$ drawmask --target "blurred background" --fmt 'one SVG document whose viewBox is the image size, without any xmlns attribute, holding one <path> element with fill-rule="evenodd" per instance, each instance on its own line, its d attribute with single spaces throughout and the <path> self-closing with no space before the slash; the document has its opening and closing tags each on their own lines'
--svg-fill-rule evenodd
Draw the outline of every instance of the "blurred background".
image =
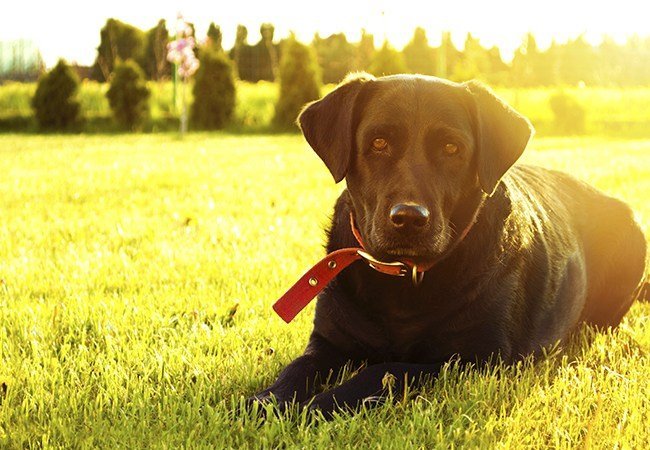
<svg viewBox="0 0 650 450">
<path fill-rule="evenodd" d="M 563 2 L 554 0 L 543 4 L 507 1 L 425 5 L 415 1 L 387 2 L 353 2 L 333 1 L 321 6 L 281 1 L 270 4 L 251 2 L 205 5 L 198 1 L 142 3 L 119 1 L 91 6 L 73 1 L 51 3 L 28 1 L 11 5 L 0 20 L 0 131 L 35 131 L 53 129 L 93 132 L 128 130 L 161 131 L 178 129 L 225 129 L 243 133 L 297 130 L 291 125 L 301 104 L 326 93 L 350 71 L 367 71 L 377 75 L 420 73 L 461 81 L 475 78 L 486 82 L 515 107 L 530 118 L 540 135 L 570 135 L 591 134 L 624 137 L 650 136 L 648 105 L 650 101 L 650 34 L 639 2 Z M 62 58 L 77 82 L 62 100 L 46 95 L 41 102 L 58 104 L 70 97 L 77 106 L 69 121 L 53 123 L 39 119 L 34 100 L 38 81 L 59 62 Z M 127 61 L 136 65 L 146 93 L 141 118 L 128 123 L 120 119 L 107 94 L 117 64 Z M 191 49 L 198 61 L 196 74 L 176 75 L 181 65 L 169 61 L 169 42 L 191 37 Z M 197 96 L 221 110 L 216 117 L 204 117 L 206 106 L 194 105 Z M 203 75 L 199 63 L 210 58 L 219 62 L 204 65 Z M 205 86 L 195 86 L 203 77 Z"/>
</svg>

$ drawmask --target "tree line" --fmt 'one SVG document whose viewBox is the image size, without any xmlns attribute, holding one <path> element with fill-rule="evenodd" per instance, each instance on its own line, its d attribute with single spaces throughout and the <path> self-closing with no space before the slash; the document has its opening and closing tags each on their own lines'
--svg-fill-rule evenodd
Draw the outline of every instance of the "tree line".
<svg viewBox="0 0 650 450">
<path fill-rule="evenodd" d="M 232 61 L 219 46 L 219 42 L 215 35 L 196 50 L 201 58 L 192 85 L 192 102 L 188 113 L 192 129 L 212 130 L 221 129 L 232 123 L 236 99 L 236 86 Z M 295 118 L 303 105 L 320 97 L 320 85 L 317 66 L 309 48 L 299 42 L 292 35 L 282 42 L 283 56 L 278 68 L 279 93 L 270 129 L 280 131 L 296 131 Z M 54 68 L 40 77 L 31 103 L 38 129 L 42 131 L 83 131 L 86 118 L 81 111 L 78 95 L 80 81 L 77 73 L 62 58 Z M 141 131 L 151 127 L 150 87 L 147 82 L 144 71 L 133 57 L 123 59 L 119 57 L 112 61 L 102 61 L 112 70 L 107 78 L 109 87 L 105 94 L 109 104 L 115 124 L 123 131 Z M 183 94 L 181 101 L 182 111 L 180 118 L 181 135 L 187 130 L 187 103 Z M 190 57 L 194 48 L 193 42 L 191 47 L 184 47 L 183 52 L 189 51 Z M 185 80 L 181 85 L 183 92 L 186 85 Z"/>
<path fill-rule="evenodd" d="M 398 73 L 419 73 L 439 76 L 459 81 L 476 77 L 492 84 L 526 87 L 580 84 L 607 86 L 631 86 L 650 85 L 650 37 L 631 36 L 623 45 L 606 36 L 598 46 L 590 45 L 582 34 L 564 43 L 553 42 L 546 50 L 540 49 L 533 34 L 529 33 L 524 37 L 511 62 L 505 63 L 497 46 L 486 48 L 473 34 L 467 34 L 462 50 L 455 47 L 448 32 L 442 33 L 441 45 L 432 46 L 424 29 L 416 28 L 410 41 L 400 52 L 386 41 L 376 49 L 376 38 L 363 30 L 359 42 L 350 42 L 343 32 L 322 37 L 317 33 L 309 45 L 315 54 L 323 83 L 338 83 L 348 72 L 364 70 L 379 75 Z M 154 28 L 144 31 L 116 19 L 108 19 L 100 33 L 101 39 L 91 77 L 99 81 L 107 81 L 117 60 L 133 59 L 140 65 L 148 79 L 158 80 L 170 77 L 171 69 L 166 59 L 166 46 L 171 38 L 164 20 L 160 20 Z M 267 23 L 261 25 L 257 42 L 250 44 L 248 29 L 242 25 L 237 26 L 235 43 L 231 49 L 223 49 L 221 28 L 212 22 L 203 40 L 227 54 L 233 63 L 235 74 L 241 80 L 255 82 L 262 80 L 273 81 L 277 79 L 282 43 L 274 40 L 274 25 Z"/>
</svg>

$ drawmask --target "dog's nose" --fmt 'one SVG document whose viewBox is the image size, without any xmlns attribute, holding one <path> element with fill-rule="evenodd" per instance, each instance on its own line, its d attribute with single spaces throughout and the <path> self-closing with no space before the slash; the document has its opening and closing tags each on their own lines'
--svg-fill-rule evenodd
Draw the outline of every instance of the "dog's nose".
<svg viewBox="0 0 650 450">
<path fill-rule="evenodd" d="M 430 214 L 426 207 L 416 204 L 409 204 L 401 203 L 392 207 L 390 213 L 390 220 L 396 228 L 421 228 L 428 224 Z"/>
</svg>

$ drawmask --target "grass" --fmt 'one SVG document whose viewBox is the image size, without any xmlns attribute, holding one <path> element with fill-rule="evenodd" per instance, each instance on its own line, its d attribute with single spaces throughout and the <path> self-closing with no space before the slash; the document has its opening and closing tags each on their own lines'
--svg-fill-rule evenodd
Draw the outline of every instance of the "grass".
<svg viewBox="0 0 650 450">
<path fill-rule="evenodd" d="M 251 83 L 237 82 L 237 102 L 233 120 L 228 131 L 235 132 L 257 133 L 270 131 L 270 126 L 278 93 L 278 85 L 268 82 Z M 37 131 L 33 118 L 33 112 L 30 103 L 36 89 L 36 84 L 11 82 L 0 86 L 0 131 Z M 84 131 L 105 133 L 118 131 L 112 119 L 110 108 L 105 95 L 109 85 L 86 80 L 81 83 L 77 98 L 80 103 L 81 115 L 85 120 Z M 148 82 L 151 93 L 150 101 L 152 122 L 150 126 L 151 131 L 169 131 L 178 129 L 179 115 L 182 93 L 180 85 L 177 94 L 178 109 L 174 107 L 172 82 Z M 192 86 L 187 86 L 186 93 L 188 105 L 192 102 Z"/>
<path fill-rule="evenodd" d="M 574 98 L 585 109 L 586 119 L 585 135 L 595 135 L 650 137 L 647 126 L 650 121 L 650 113 L 647 106 L 650 101 L 650 88 L 611 88 L 597 87 L 581 88 L 571 87 L 567 88 L 556 87 L 554 88 L 505 89 L 496 89 L 497 93 L 523 114 L 527 116 L 535 126 L 539 134 L 549 135 L 558 134 L 554 116 L 550 107 L 549 98 L 560 91 Z"/>
<path fill-rule="evenodd" d="M 562 91 L 575 98 L 586 109 L 586 126 L 583 134 L 589 135 L 639 137 L 649 138 L 650 111 L 647 107 L 650 102 L 650 88 L 646 87 L 620 89 L 594 87 L 590 88 L 562 88 Z M 237 102 L 234 118 L 228 131 L 240 133 L 262 133 L 272 131 L 271 123 L 278 94 L 278 84 L 267 82 L 256 83 L 237 82 Z M 560 134 L 549 104 L 549 99 L 561 88 L 531 88 L 527 89 L 497 89 L 497 93 L 532 120 L 540 135 Z M 35 84 L 9 83 L 0 86 L 0 131 L 33 131 L 36 127 L 33 121 L 30 100 L 35 90 Z M 105 95 L 107 85 L 85 80 L 81 85 L 79 95 L 82 114 L 86 121 L 85 132 L 112 132 L 116 130 Z M 170 131 L 178 128 L 178 112 L 173 105 L 173 88 L 170 82 L 150 82 L 152 123 L 150 128 L 154 131 Z M 188 104 L 192 101 L 191 88 L 187 87 Z M 332 84 L 323 87 L 323 93 L 333 89 Z"/>
<path fill-rule="evenodd" d="M 462 371 L 452 364 L 424 392 L 412 393 L 408 401 L 326 423 L 311 423 L 305 415 L 263 420 L 236 411 L 241 399 L 270 383 L 284 365 L 302 352 L 311 328 L 313 304 L 289 326 L 274 315 L 269 305 L 310 265 L 323 254 L 324 228 L 339 190 L 319 161 L 298 136 L 236 136 L 224 134 L 190 134 L 183 142 L 168 134 L 101 136 L 46 136 L 0 135 L 0 197 L 2 201 L 0 235 L 0 448 L 182 448 L 320 448 L 648 448 L 650 444 L 650 304 L 636 304 L 617 330 L 599 333 L 586 328 L 568 348 L 550 350 L 548 357 L 507 367 L 497 363 L 483 371 Z M 627 201 L 636 209 L 645 231 L 650 236 L 650 140 L 536 139 L 524 160 L 566 170 Z"/>
</svg>

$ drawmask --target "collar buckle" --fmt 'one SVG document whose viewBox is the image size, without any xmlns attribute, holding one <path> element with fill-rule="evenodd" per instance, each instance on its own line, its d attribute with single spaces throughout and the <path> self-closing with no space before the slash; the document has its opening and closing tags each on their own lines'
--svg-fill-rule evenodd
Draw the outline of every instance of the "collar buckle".
<svg viewBox="0 0 650 450">
<path fill-rule="evenodd" d="M 399 261 L 395 261 L 387 262 L 378 260 L 368 253 L 363 250 L 358 249 L 356 253 L 374 269 L 382 273 L 398 276 L 405 276 L 409 273 L 410 269 L 408 265 L 404 263 Z"/>
<path fill-rule="evenodd" d="M 419 270 L 417 264 L 409 264 L 399 261 L 395 261 L 387 262 L 378 260 L 368 253 L 361 249 L 357 249 L 357 253 L 370 267 L 379 272 L 382 273 L 395 276 L 406 276 L 410 274 L 413 285 L 418 286 L 422 283 L 425 272 Z"/>
</svg>

